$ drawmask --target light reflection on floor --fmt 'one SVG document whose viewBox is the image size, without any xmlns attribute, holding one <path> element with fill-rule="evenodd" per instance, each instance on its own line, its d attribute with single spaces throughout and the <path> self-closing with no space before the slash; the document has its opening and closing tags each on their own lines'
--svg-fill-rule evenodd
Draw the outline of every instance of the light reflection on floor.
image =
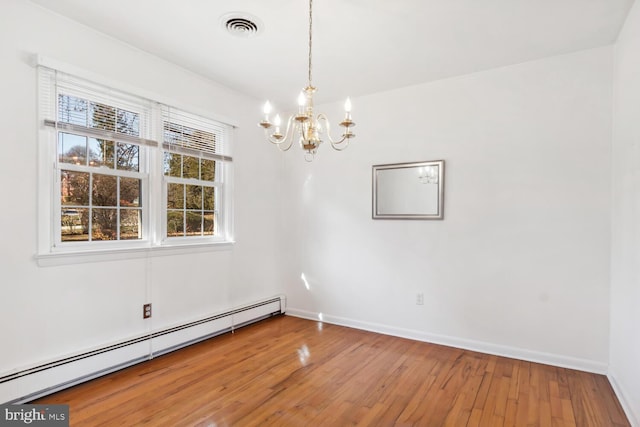
<svg viewBox="0 0 640 427">
<path fill-rule="evenodd" d="M 303 344 L 302 347 L 297 350 L 299 359 L 302 366 L 306 366 L 308 361 L 310 357 L 310 353 L 309 349 L 306 344 Z"/>
</svg>

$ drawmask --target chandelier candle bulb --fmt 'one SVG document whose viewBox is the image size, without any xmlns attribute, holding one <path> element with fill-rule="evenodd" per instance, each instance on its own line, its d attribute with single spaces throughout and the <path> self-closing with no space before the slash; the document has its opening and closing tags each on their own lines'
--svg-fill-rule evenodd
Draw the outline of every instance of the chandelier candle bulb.
<svg viewBox="0 0 640 427">
<path fill-rule="evenodd" d="M 280 132 L 281 119 L 279 115 L 280 114 L 277 114 L 274 119 L 275 129 L 275 134 L 279 134 Z"/>
<path fill-rule="evenodd" d="M 264 107 L 263 106 L 264 117 L 264 121 L 265 123 L 269 123 L 269 116 L 271 112 L 272 108 L 272 107 L 269 101 L 266 101 Z"/>
<path fill-rule="evenodd" d="M 271 111 L 272 108 L 270 103 L 268 102 L 270 101 L 266 101 L 263 108 L 264 118 L 259 124 L 259 126 L 264 127 L 265 131 L 271 127 L 271 124 L 269 120 L 269 115 Z"/>
<path fill-rule="evenodd" d="M 352 105 L 349 97 L 348 97 L 345 102 L 344 106 L 345 110 L 345 121 L 350 121 L 351 119 L 351 113 Z"/>
</svg>

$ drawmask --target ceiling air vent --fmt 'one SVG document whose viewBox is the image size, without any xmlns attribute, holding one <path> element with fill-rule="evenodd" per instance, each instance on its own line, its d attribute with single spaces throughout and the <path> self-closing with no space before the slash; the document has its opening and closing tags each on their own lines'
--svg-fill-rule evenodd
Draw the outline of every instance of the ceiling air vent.
<svg viewBox="0 0 640 427">
<path fill-rule="evenodd" d="M 246 13 L 238 12 L 229 13 L 222 16 L 220 21 L 223 28 L 228 32 L 234 36 L 244 38 L 249 38 L 258 35 L 262 30 L 262 24 L 258 18 Z"/>
</svg>

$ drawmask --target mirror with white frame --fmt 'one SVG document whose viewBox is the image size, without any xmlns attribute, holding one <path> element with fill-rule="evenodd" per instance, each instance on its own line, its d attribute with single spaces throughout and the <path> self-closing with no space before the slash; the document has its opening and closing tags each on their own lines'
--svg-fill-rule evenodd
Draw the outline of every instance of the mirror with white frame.
<svg viewBox="0 0 640 427">
<path fill-rule="evenodd" d="M 444 160 L 429 161 L 380 165 L 373 165 L 373 210 L 372 215 L 373 219 L 443 219 Z"/>
</svg>

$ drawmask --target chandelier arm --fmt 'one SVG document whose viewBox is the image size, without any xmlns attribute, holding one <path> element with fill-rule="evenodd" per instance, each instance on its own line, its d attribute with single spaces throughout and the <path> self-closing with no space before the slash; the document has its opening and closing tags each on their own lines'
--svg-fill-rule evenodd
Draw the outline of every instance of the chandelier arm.
<svg viewBox="0 0 640 427">
<path fill-rule="evenodd" d="M 294 116 L 290 115 L 288 119 L 285 133 L 282 138 L 275 138 L 271 135 L 269 135 L 268 129 L 265 129 L 265 135 L 267 140 L 271 143 L 278 146 L 281 151 L 286 151 L 290 149 L 293 144 L 293 136 L 295 125 L 292 128 L 292 124 Z"/>
<path fill-rule="evenodd" d="M 349 141 L 347 138 L 343 137 L 341 141 L 335 144 L 333 143 L 331 143 L 332 148 L 338 151 L 342 151 L 346 149 L 349 145 Z M 344 145 L 339 146 L 338 144 L 342 144 L 340 143 L 344 142 Z M 347 139 L 347 140 L 345 143 L 344 140 Z"/>
<path fill-rule="evenodd" d="M 265 130 L 265 137 L 267 141 L 275 145 L 282 151 L 287 151 L 292 146 L 292 142 L 293 142 L 292 138 L 283 138 L 279 140 L 275 139 L 270 135 L 269 136 L 268 130 Z M 287 143 L 288 140 L 288 145 Z"/>
<path fill-rule="evenodd" d="M 324 113 L 320 113 L 317 117 L 317 121 L 320 122 L 320 120 L 324 121 L 325 125 L 325 129 L 324 133 L 325 133 L 332 147 L 333 148 L 338 151 L 342 151 L 348 147 L 349 143 L 348 139 L 345 133 L 340 140 L 335 141 L 331 136 L 330 122 Z"/>
<path fill-rule="evenodd" d="M 293 139 L 289 139 L 289 144 L 285 146 L 283 145 L 285 144 L 278 144 L 277 147 L 283 152 L 287 151 L 292 147 L 293 143 Z"/>
<path fill-rule="evenodd" d="M 282 142 L 289 141 L 288 144 L 279 144 L 278 147 L 281 151 L 287 151 L 293 146 L 294 138 L 295 133 L 298 126 L 294 119 L 295 116 L 292 113 L 287 120 L 287 125 L 285 133 Z"/>
</svg>

